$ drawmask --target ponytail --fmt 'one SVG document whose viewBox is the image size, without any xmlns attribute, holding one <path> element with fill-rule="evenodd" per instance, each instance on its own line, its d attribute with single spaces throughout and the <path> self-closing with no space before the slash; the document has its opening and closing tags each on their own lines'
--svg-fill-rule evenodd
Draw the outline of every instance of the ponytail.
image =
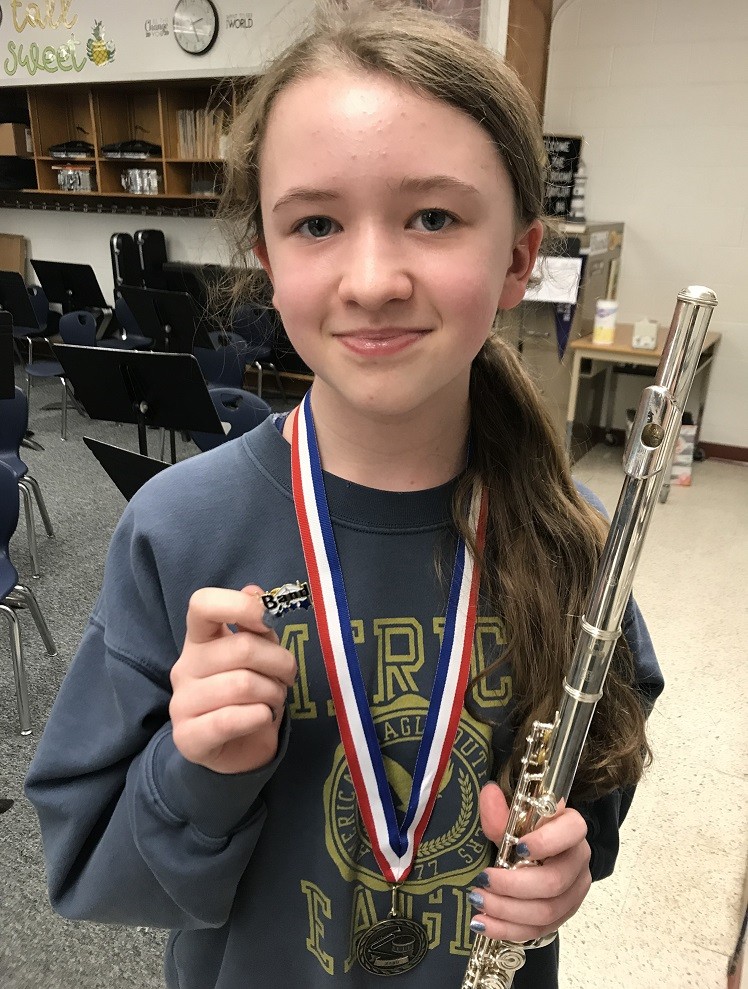
<svg viewBox="0 0 748 989">
<path fill-rule="evenodd" d="M 474 477 L 480 476 L 488 492 L 487 538 L 482 558 L 481 592 L 505 626 L 508 640 L 502 656 L 477 678 L 487 677 L 501 663 L 510 662 L 513 682 L 515 747 L 500 780 L 509 789 L 519 770 L 525 737 L 533 720 L 551 721 L 560 701 L 563 681 L 573 653 L 579 622 L 608 528 L 602 516 L 580 496 L 572 479 L 569 463 L 541 397 L 513 348 L 498 337 L 491 337 L 474 360 L 471 375 L 471 463 L 455 494 L 455 519 L 459 530 L 467 539 L 466 512 Z M 622 636 L 616 646 L 603 697 L 599 702 L 574 785 L 573 795 L 586 798 L 637 782 L 651 755 L 646 739 L 644 705 L 635 685 L 633 655 Z M 469 703 L 475 681 L 468 688 Z"/>
</svg>

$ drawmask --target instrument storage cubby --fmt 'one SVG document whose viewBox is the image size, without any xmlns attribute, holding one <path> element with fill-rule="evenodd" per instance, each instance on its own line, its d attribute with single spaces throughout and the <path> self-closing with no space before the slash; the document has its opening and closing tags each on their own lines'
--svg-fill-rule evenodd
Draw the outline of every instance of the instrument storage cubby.
<svg viewBox="0 0 748 989">
<path fill-rule="evenodd" d="M 204 80 L 90 84 L 19 87 L 16 96 L 28 105 L 38 189 L 0 191 L 0 206 L 167 215 L 209 215 L 214 212 L 222 186 L 224 137 L 236 104 L 235 85 L 212 79 Z M 84 155 L 71 147 L 70 157 L 50 156 L 49 148 L 78 141 L 92 145 L 92 154 Z M 88 190 L 83 182 L 70 181 L 65 189 L 57 179 L 61 168 L 81 171 L 92 186 Z M 122 144 L 126 147 L 105 155 L 102 148 Z M 130 187 L 150 190 L 136 193 L 123 187 L 123 174 Z M 152 172 L 156 173 L 157 193 L 153 193 Z M 150 173 L 141 184 L 137 171 Z M 145 142 L 146 148 L 128 146 L 132 142 Z"/>
</svg>

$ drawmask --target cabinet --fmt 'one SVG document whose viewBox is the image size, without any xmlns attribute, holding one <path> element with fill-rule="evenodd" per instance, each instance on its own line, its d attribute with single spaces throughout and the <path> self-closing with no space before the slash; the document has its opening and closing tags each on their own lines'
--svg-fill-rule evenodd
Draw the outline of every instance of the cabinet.
<svg viewBox="0 0 748 989">
<path fill-rule="evenodd" d="M 565 439 L 567 408 L 572 382 L 572 355 L 567 345 L 561 358 L 557 341 L 556 304 L 548 302 L 524 301 L 515 309 L 502 314 L 500 328 L 503 336 L 519 349 L 523 363 L 540 390 L 560 439 Z M 569 232 L 564 247 L 564 253 L 582 258 L 582 268 L 577 299 L 569 329 L 568 344 L 592 332 L 597 299 L 616 298 L 618 276 L 625 225 L 619 222 L 605 223 L 588 222 L 583 230 Z M 599 422 L 602 399 L 602 379 L 596 380 L 600 371 L 584 366 L 578 404 L 578 427 L 573 439 L 573 452 L 577 457 L 589 447 L 591 440 L 590 423 Z"/>
<path fill-rule="evenodd" d="M 29 87 L 24 94 L 28 107 L 38 188 L 0 191 L 0 206 L 95 212 L 203 215 L 213 213 L 220 193 L 223 173 L 222 139 L 237 99 L 233 85 L 217 80 L 187 80 L 170 82 Z M 129 147 L 112 152 L 111 146 L 145 141 L 154 151 L 146 157 Z M 82 187 L 62 188 L 58 179 L 61 170 L 75 177 L 83 174 Z M 90 146 L 90 154 L 66 148 L 63 154 L 58 148 L 80 141 Z M 141 193 L 130 190 L 141 185 L 137 170 L 148 174 Z"/>
</svg>

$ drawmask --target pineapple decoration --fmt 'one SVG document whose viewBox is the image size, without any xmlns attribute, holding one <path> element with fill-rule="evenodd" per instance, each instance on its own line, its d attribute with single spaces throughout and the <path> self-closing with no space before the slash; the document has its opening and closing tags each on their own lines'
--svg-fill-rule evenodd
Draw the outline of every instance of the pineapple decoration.
<svg viewBox="0 0 748 989">
<path fill-rule="evenodd" d="M 92 37 L 87 40 L 87 50 L 88 58 L 98 66 L 102 66 L 114 60 L 116 49 L 114 42 L 104 40 L 104 29 L 101 21 L 95 21 L 93 28 Z"/>
</svg>

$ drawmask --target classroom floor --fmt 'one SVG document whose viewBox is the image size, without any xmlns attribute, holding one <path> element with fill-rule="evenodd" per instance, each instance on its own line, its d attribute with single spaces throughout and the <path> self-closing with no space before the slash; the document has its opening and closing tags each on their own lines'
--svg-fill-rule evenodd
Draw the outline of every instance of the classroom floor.
<svg viewBox="0 0 748 989">
<path fill-rule="evenodd" d="M 735 943 L 746 862 L 748 826 L 748 722 L 744 714 L 748 685 L 748 465 L 711 461 L 695 465 L 693 487 L 672 489 L 668 503 L 656 507 L 634 590 L 648 624 L 668 685 L 649 722 L 656 760 L 642 784 L 622 833 L 622 850 L 615 875 L 594 887 L 578 915 L 563 928 L 560 985 L 563 989 L 725 989 L 728 958 Z M 47 902 L 36 818 L 20 787 L 51 701 L 73 652 L 100 583 L 105 547 L 125 503 L 80 441 L 84 434 L 135 449 L 135 428 L 86 421 L 71 411 L 69 443 L 59 442 L 59 412 L 41 410 L 45 402 L 58 397 L 57 386 L 45 381 L 32 394 L 32 425 L 46 451 L 23 453 L 42 486 L 59 538 L 49 542 L 39 525 L 39 550 L 44 575 L 34 588 L 59 644 L 60 660 L 47 660 L 27 619 L 22 619 L 35 729 L 30 740 L 19 737 L 7 645 L 0 635 L 0 796 L 16 801 L 0 819 L 0 987 L 7 989 L 161 989 L 161 932 L 66 922 L 52 914 Z M 593 489 L 612 513 L 622 481 L 620 448 L 595 447 L 576 467 L 576 476 Z M 22 575 L 29 572 L 23 520 L 12 543 L 13 559 Z M 180 458 L 194 450 L 179 440 Z"/>
<path fill-rule="evenodd" d="M 655 761 L 641 785 L 621 834 L 622 848 L 614 875 L 593 887 L 578 915 L 563 928 L 561 985 L 566 989 L 635 987 L 639 989 L 725 989 L 728 960 L 736 943 L 748 849 L 748 720 L 748 465 L 711 461 L 695 465 L 691 488 L 672 488 L 667 502 L 656 507 L 633 589 L 648 624 L 667 685 L 649 721 Z M 614 510 L 622 481 L 620 449 L 597 446 L 577 464 L 575 475 L 601 497 L 610 513 Z"/>
</svg>

